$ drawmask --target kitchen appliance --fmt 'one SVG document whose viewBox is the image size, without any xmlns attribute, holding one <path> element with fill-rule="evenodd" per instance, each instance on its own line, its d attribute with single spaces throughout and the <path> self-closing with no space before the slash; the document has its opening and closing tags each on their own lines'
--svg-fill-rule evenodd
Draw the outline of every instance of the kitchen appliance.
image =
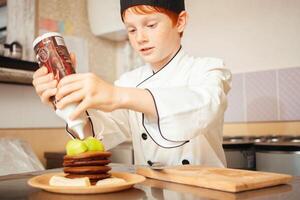
<svg viewBox="0 0 300 200">
<path fill-rule="evenodd" d="M 0 56 L 4 56 L 5 50 L 5 45 L 1 43 L 0 44 Z"/>
<path fill-rule="evenodd" d="M 22 59 L 22 46 L 19 42 L 15 41 L 10 44 L 4 44 L 4 55 L 7 57 L 9 57 L 17 59 Z"/>
<path fill-rule="evenodd" d="M 253 142 L 244 137 L 224 137 L 223 146 L 224 151 L 225 153 L 227 165 L 228 168 L 243 169 L 251 170 L 255 170 L 255 152 L 253 144 Z"/>
<path fill-rule="evenodd" d="M 266 142 L 260 143 L 255 143 L 256 159 L 256 169 L 259 171 L 265 171 L 272 172 L 285 173 L 293 175 L 298 176 L 300 175 L 300 136 L 268 136 Z"/>
<path fill-rule="evenodd" d="M 237 137 L 224 137 L 223 147 L 225 152 L 227 163 L 227 167 L 231 168 L 248 169 L 255 169 L 258 171 L 264 171 L 281 173 L 285 173 L 293 175 L 300 175 L 300 136 L 293 136 L 271 135 L 264 136 L 255 136 L 245 137 L 241 136 Z"/>
<path fill-rule="evenodd" d="M 256 189 L 288 183 L 292 178 L 290 175 L 278 174 L 274 173 L 258 172 L 254 171 L 233 169 L 223 168 L 216 168 L 193 165 L 186 165 L 182 166 L 176 166 L 159 170 L 153 170 L 147 167 L 138 167 L 136 172 L 141 175 L 151 178 L 155 179 L 184 184 L 197 186 L 206 188 L 213 189 L 230 192 L 237 192 Z"/>
</svg>

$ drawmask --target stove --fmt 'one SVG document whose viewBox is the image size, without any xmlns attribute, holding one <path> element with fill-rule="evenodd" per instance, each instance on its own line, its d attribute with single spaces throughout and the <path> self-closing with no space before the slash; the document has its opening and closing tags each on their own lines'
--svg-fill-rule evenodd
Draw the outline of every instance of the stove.
<svg viewBox="0 0 300 200">
<path fill-rule="evenodd" d="M 269 135 L 265 136 L 238 136 L 228 137 L 224 137 L 223 140 L 226 143 L 233 143 L 231 144 L 238 143 L 246 143 L 244 142 L 251 143 L 255 143 L 253 144 L 262 143 L 289 143 L 300 144 L 300 136 L 290 136 L 272 135 Z"/>
<path fill-rule="evenodd" d="M 256 166 L 256 170 L 260 171 L 264 171 L 280 173 L 283 173 L 300 176 L 300 136 L 267 136 L 264 142 L 256 143 L 254 144 L 255 148 Z"/>
<path fill-rule="evenodd" d="M 284 138 L 284 142 L 288 142 L 297 144 L 298 142 L 300 145 L 300 136 L 285 136 Z"/>
<path fill-rule="evenodd" d="M 249 141 L 248 138 L 244 137 L 224 137 L 223 140 L 223 146 L 226 158 L 227 163 L 227 167 L 230 168 L 240 169 L 253 170 L 255 169 L 255 154 L 253 142 Z"/>
<path fill-rule="evenodd" d="M 300 136 L 266 135 L 268 136 L 250 136 L 244 137 L 240 136 L 234 137 L 223 137 L 223 146 L 225 153 L 228 167 L 234 168 L 247 169 L 255 169 L 259 171 L 265 171 L 281 173 L 285 173 L 293 175 L 300 175 L 300 168 L 297 166 L 300 166 Z"/>
</svg>

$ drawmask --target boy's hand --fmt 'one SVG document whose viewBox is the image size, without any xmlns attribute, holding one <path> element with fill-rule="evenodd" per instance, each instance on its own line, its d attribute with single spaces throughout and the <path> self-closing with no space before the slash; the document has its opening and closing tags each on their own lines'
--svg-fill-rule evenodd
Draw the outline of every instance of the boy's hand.
<svg viewBox="0 0 300 200">
<path fill-rule="evenodd" d="M 33 81 L 32 83 L 35 88 L 36 92 L 40 98 L 43 103 L 48 105 L 53 106 L 52 102 L 50 101 L 50 97 L 55 95 L 57 91 L 57 87 L 56 89 L 57 84 L 57 80 L 55 80 L 53 74 L 48 72 L 47 68 L 44 66 L 43 66 L 36 71 L 33 76 Z"/>
<path fill-rule="evenodd" d="M 92 73 L 87 73 L 83 74 L 73 74 L 65 77 L 59 82 L 58 87 L 58 91 L 56 95 L 56 98 L 59 102 L 56 104 L 57 108 L 62 109 L 68 104 L 77 102 L 79 104 L 74 112 L 70 118 L 73 119 L 77 118 L 81 113 L 90 108 L 100 109 L 100 110 L 108 112 L 115 110 L 118 106 L 118 99 L 116 89 L 116 87 L 106 82 L 94 74 Z"/>
<path fill-rule="evenodd" d="M 87 73 L 83 74 L 74 74 L 67 76 L 60 80 L 57 86 L 58 89 L 55 96 L 56 100 L 59 102 L 56 104 L 57 108 L 62 109 L 67 105 L 73 103 L 78 103 L 77 107 L 70 117 L 71 121 L 76 118 L 81 114 L 90 108 L 98 109 L 106 112 L 110 112 L 116 109 L 122 108 L 129 109 L 144 113 L 148 116 L 152 118 L 156 118 L 156 112 L 154 103 L 152 97 L 149 92 L 143 89 L 118 87 L 106 82 L 96 75 L 92 73 Z M 75 67 L 76 60 L 74 54 L 71 54 L 71 59 Z"/>
<path fill-rule="evenodd" d="M 55 96 L 57 92 L 57 80 L 55 80 L 53 75 L 52 73 L 48 73 L 48 69 L 44 66 L 40 68 L 33 74 L 33 79 L 32 83 L 38 95 L 43 103 L 51 106 L 52 108 L 53 106 L 53 105 L 50 99 L 50 97 Z M 70 54 L 71 59 L 74 69 L 76 66 L 76 59 L 75 54 L 71 53 Z"/>
</svg>

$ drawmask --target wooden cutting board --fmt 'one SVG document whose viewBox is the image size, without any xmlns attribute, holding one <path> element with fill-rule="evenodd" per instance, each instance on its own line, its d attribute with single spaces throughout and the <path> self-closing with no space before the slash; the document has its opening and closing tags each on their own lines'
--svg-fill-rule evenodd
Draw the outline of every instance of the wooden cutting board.
<svg viewBox="0 0 300 200">
<path fill-rule="evenodd" d="M 293 178 L 290 175 L 273 173 L 243 170 L 234 169 L 226 168 L 218 168 L 206 167 L 194 165 L 186 165 L 182 166 L 179 166 L 167 168 L 160 170 L 154 170 L 150 168 L 146 167 L 138 167 L 136 173 L 149 178 L 178 183 L 196 186 L 230 192 L 239 192 L 243 191 L 256 189 L 288 183 Z"/>
</svg>

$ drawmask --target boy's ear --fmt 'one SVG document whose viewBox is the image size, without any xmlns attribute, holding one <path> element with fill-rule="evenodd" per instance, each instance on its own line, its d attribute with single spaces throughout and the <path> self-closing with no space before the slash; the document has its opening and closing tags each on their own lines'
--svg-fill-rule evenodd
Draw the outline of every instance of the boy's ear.
<svg viewBox="0 0 300 200">
<path fill-rule="evenodd" d="M 188 13 L 186 11 L 182 11 L 181 13 L 180 11 L 178 18 L 176 26 L 179 33 L 183 33 L 184 30 L 188 20 Z"/>
</svg>

